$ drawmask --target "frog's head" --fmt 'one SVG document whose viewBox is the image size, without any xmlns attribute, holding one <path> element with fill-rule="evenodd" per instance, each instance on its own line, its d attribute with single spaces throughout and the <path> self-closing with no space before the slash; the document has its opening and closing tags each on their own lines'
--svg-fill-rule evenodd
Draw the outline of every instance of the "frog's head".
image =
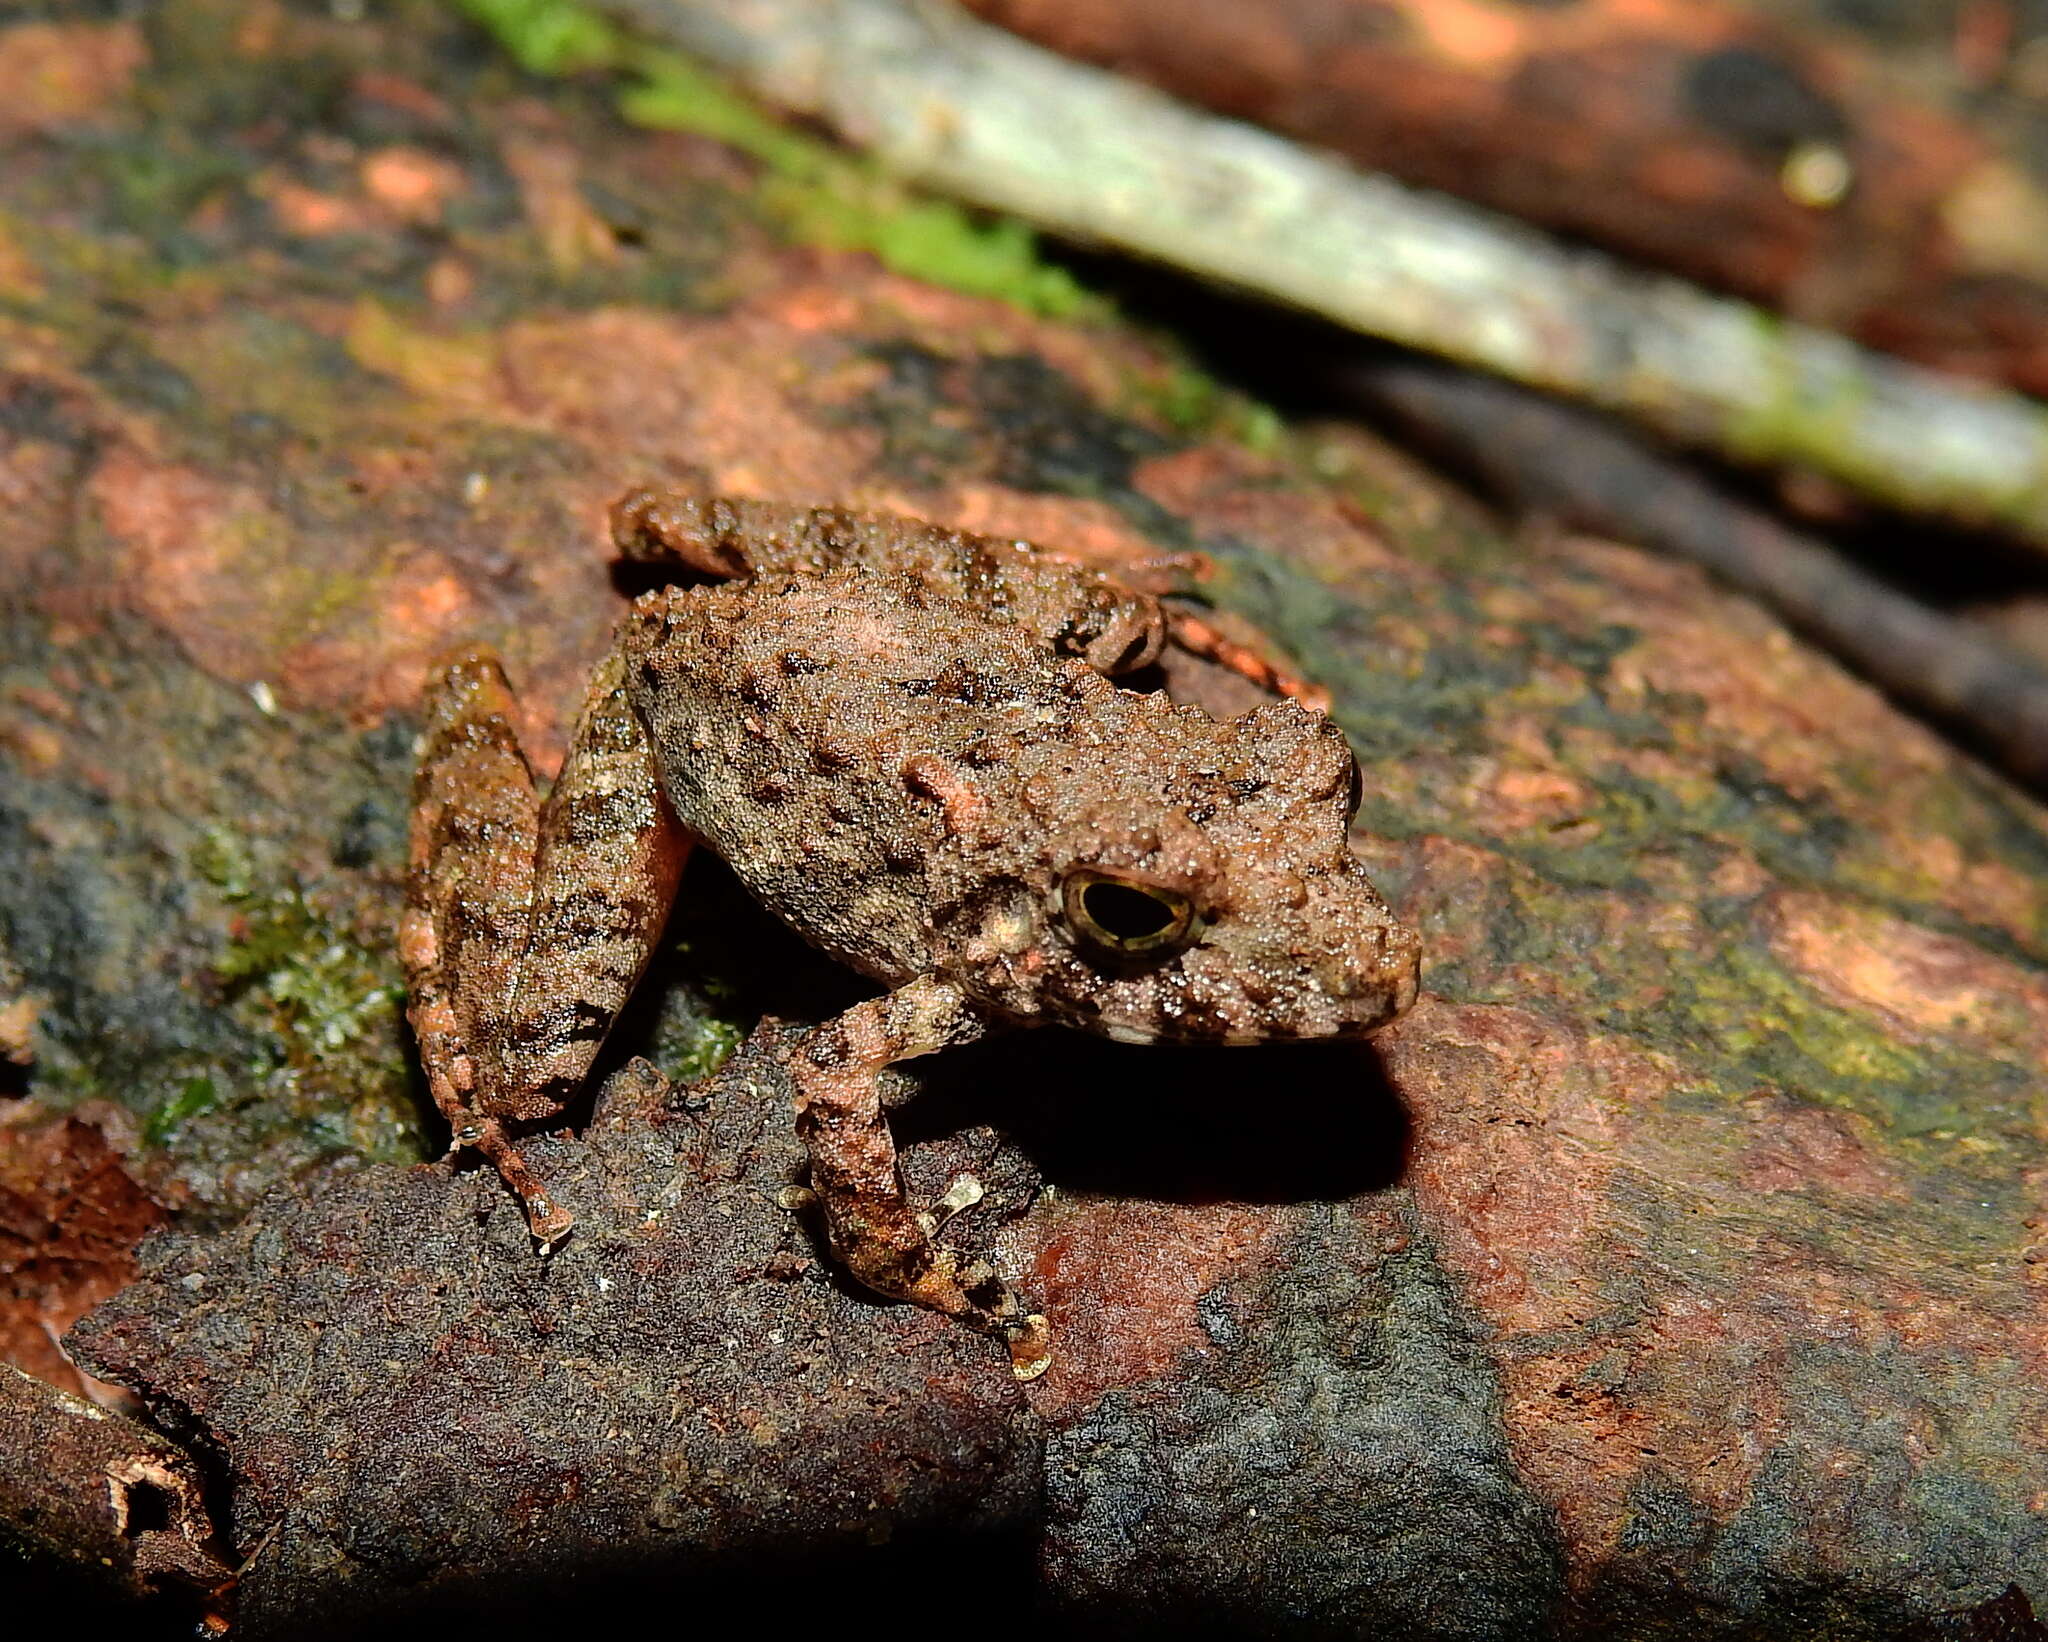
<svg viewBox="0 0 2048 1642">
<path fill-rule="evenodd" d="M 1049 852 L 1050 879 L 1040 920 L 1038 999 L 1058 1020 L 1123 1041 L 1240 1043 L 1363 1036 L 1390 1022 L 1413 1002 L 1418 986 L 1419 940 L 1389 911 L 1345 841 L 1359 798 L 1359 768 L 1341 732 L 1326 720 L 1291 703 L 1261 707 L 1228 725 L 1214 725 L 1213 756 L 1186 757 L 1189 736 L 1202 742 L 1196 709 L 1172 709 L 1177 731 L 1150 749 L 1142 732 L 1105 751 L 1117 795 L 1093 800 L 1064 820 Z"/>
</svg>

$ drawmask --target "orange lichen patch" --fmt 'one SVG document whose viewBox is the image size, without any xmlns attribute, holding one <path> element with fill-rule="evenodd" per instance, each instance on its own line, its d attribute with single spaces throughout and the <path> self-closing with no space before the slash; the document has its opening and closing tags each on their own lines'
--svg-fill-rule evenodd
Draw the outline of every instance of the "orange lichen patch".
<svg viewBox="0 0 2048 1642">
<path fill-rule="evenodd" d="M 854 326 L 861 314 L 861 305 L 852 292 L 823 285 L 806 285 L 782 289 L 760 305 L 762 313 L 796 331 L 810 333 L 848 330 Z"/>
<path fill-rule="evenodd" d="M 434 660 L 470 632 L 476 620 L 474 596 L 456 566 L 433 550 L 396 551 L 397 567 L 380 577 L 374 588 L 375 608 L 365 619 L 336 623 L 334 631 L 292 647 L 279 658 L 275 679 L 288 700 L 345 706 L 357 720 L 371 721 L 394 709 L 412 708 Z"/>
<path fill-rule="evenodd" d="M 1053 1365 L 1026 1393 L 1036 1411 L 1052 1419 L 1090 1407 L 1108 1391 L 1168 1376 L 1186 1353 L 1205 1350 L 1208 1343 L 1195 1303 L 1221 1281 L 1258 1272 L 1274 1241 L 1290 1224 L 1287 1214 L 1268 1208 L 1160 1203 L 1134 1199 L 1064 1199 L 1048 1213 L 1035 1214 L 1008 1234 L 1031 1271 L 1026 1287 L 1039 1299 L 1053 1326 Z"/>
<path fill-rule="evenodd" d="M 873 504 L 884 509 L 925 516 L 954 527 L 987 535 L 1031 541 L 1068 559 L 1106 569 L 1157 556 L 1157 545 L 1131 527 L 1113 507 L 1103 502 L 1027 494 L 992 486 L 965 483 L 953 490 L 950 505 L 938 498 L 901 496 L 877 497 Z"/>
<path fill-rule="evenodd" d="M 424 639 L 437 644 L 459 630 L 468 618 L 471 603 L 467 589 L 441 556 L 430 552 L 408 562 L 406 570 L 392 580 L 387 589 L 387 619 L 396 631 L 411 639 Z"/>
<path fill-rule="evenodd" d="M 1965 921 L 2004 931 L 2025 944 L 2034 935 L 2033 902 L 2037 887 L 2027 874 L 2004 862 L 1968 856 L 1954 838 L 1940 832 L 1918 830 L 1889 840 L 1890 851 L 1908 879 L 1926 886 L 1926 892 L 1939 899 Z"/>
<path fill-rule="evenodd" d="M 1481 824 L 1488 832 L 1507 834 L 1563 824 L 1583 815 L 1592 799 L 1585 785 L 1556 769 L 1514 766 L 1496 770 L 1485 784 Z"/>
<path fill-rule="evenodd" d="M 361 200 L 316 190 L 279 176 L 260 177 L 251 190 L 267 202 L 281 231 L 305 238 L 322 238 L 340 234 L 365 234 L 377 227 L 376 213 Z"/>
<path fill-rule="evenodd" d="M 1410 11 L 1410 22 L 1427 32 L 1429 43 L 1445 60 L 1471 71 L 1490 74 L 1506 73 L 1518 65 L 1527 48 L 1527 33 L 1520 19 L 1501 7 L 1478 0 L 1435 0 L 1428 6 Z"/>
<path fill-rule="evenodd" d="M 1887 1031 L 1921 1039 L 1953 1039 L 2024 1055 L 2032 1065 L 2048 1059 L 2048 981 L 1963 939 L 1934 932 L 1882 912 L 1815 893 L 1787 892 L 1774 897 L 1771 909 L 1771 947 L 1778 959 L 1837 1005 L 1874 1016 Z"/>
<path fill-rule="evenodd" d="M 122 113 L 136 75 L 147 61 L 147 47 L 138 25 L 130 21 L 100 24 L 22 22 L 0 29 L 0 138 L 104 121 Z"/>
<path fill-rule="evenodd" d="M 1068 322 L 1039 319 L 1006 302 L 927 284 L 883 271 L 867 256 L 848 253 L 816 253 L 810 258 L 823 284 L 842 288 L 859 300 L 858 317 L 845 328 L 917 338 L 950 353 L 1033 354 L 1099 404 L 1114 405 L 1127 392 L 1133 375 L 1158 372 L 1159 357 L 1129 332 Z"/>
<path fill-rule="evenodd" d="M 428 151 L 403 144 L 375 150 L 360 162 L 359 177 L 366 194 L 405 223 L 432 224 L 440 222 L 448 202 L 467 188 L 467 178 L 461 167 Z"/>
<path fill-rule="evenodd" d="M 155 462 L 129 446 L 117 446 L 107 453 L 88 481 L 87 494 L 118 551 L 113 584 L 122 598 L 183 642 L 195 661 L 217 676 L 248 683 L 264 676 L 290 620 L 288 601 L 279 598 L 278 569 L 290 564 L 291 530 L 253 487 L 234 484 L 192 468 Z"/>
<path fill-rule="evenodd" d="M 639 310 L 612 309 L 516 324 L 503 334 L 501 352 L 505 408 L 604 450 L 606 476 L 598 508 L 635 477 L 664 472 L 679 460 L 708 471 L 718 486 L 745 494 L 824 500 L 847 498 L 871 461 L 876 436 L 866 429 L 822 426 L 806 412 L 800 396 L 821 367 L 836 364 L 847 346 L 835 338 L 809 339 L 752 311 L 710 322 Z"/>
<path fill-rule="evenodd" d="M 65 1357 L 57 1341 L 76 1318 L 134 1278 L 134 1249 L 145 1233 L 165 1219 L 165 1210 L 130 1177 L 98 1128 L 75 1118 L 50 1119 L 26 1102 L 0 1125 L 0 1359 L 63 1388 L 86 1393 L 89 1385 Z"/>
</svg>

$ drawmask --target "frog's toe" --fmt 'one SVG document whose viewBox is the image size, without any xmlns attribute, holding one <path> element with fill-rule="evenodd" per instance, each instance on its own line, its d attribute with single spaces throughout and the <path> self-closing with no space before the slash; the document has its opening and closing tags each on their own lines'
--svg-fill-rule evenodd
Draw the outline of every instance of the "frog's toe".
<svg viewBox="0 0 2048 1642">
<path fill-rule="evenodd" d="M 1021 1320 L 1009 1335 L 1008 1344 L 1014 1377 L 1021 1382 L 1028 1382 L 1042 1375 L 1051 1365 L 1054 1356 L 1051 1347 L 1052 1334 L 1047 1317 L 1033 1312 Z"/>
</svg>

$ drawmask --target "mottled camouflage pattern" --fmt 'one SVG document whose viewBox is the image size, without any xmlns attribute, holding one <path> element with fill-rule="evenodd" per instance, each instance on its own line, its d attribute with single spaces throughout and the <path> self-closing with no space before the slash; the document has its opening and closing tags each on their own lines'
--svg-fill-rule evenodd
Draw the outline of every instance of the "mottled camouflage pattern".
<svg viewBox="0 0 2048 1642">
<path fill-rule="evenodd" d="M 828 1022 L 793 1063 L 800 1121 L 834 1247 L 867 1285 L 1010 1337 L 1020 1374 L 1044 1371 L 1044 1325 L 990 1271 L 957 1269 L 904 1193 L 873 1080 L 887 1065 L 1006 1027 L 1058 1021 L 1130 1043 L 1360 1037 L 1398 1016 L 1416 997 L 1419 943 L 1388 911 L 1345 842 L 1359 775 L 1341 731 L 1292 702 L 1227 722 L 1107 680 L 1158 655 L 1167 627 L 1157 600 L 1030 548 L 905 520 L 675 493 L 632 493 L 613 509 L 613 536 L 633 554 L 745 581 L 645 595 L 593 678 L 561 778 L 537 815 L 494 661 L 465 656 L 434 685 L 417 792 L 408 915 L 400 936 L 424 1065 L 457 1142 L 485 1152 L 525 1203 L 534 1234 L 550 1245 L 568 1232 L 572 1213 L 535 1184 L 499 1122 L 547 1118 L 573 1094 L 645 967 L 691 839 L 708 842 L 763 904 L 823 951 L 897 991 Z M 1162 927 L 1134 943 L 1112 935 L 1086 910 L 1104 893 Z"/>
</svg>

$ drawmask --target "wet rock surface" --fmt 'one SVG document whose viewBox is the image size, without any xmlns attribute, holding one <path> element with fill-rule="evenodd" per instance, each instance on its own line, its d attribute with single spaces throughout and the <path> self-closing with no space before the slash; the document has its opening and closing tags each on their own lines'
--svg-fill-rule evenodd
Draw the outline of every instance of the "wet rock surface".
<svg viewBox="0 0 2048 1642">
<path fill-rule="evenodd" d="M 94 94 L 14 103 L 0 143 L 0 926 L 11 1020 L 34 1021 L 0 1098 L 97 1116 L 132 1176 L 183 1219 L 73 1349 L 144 1398 L 216 1468 L 251 1628 L 383 1612 L 398 1594 L 560 1616 L 596 1582 L 757 1573 L 765 1557 L 946 1584 L 994 1625 L 1049 1601 L 1066 1620 L 1295 1635 L 1888 1637 L 2048 1589 L 2048 1307 L 2039 1278 L 2048 1208 L 2048 830 L 2039 811 L 1700 575 L 1594 541 L 1507 538 L 1428 477 L 1348 428 L 1283 432 L 1094 309 L 1044 316 L 1045 267 L 1024 268 L 1011 304 L 810 244 L 820 195 L 775 149 L 623 124 L 600 80 L 539 81 L 442 10 L 183 0 L 133 17 L 51 7 L 0 25 L 0 65 L 76 47 Z M 480 640 L 506 653 L 544 766 L 621 602 L 599 546 L 602 506 L 626 486 L 691 468 L 741 493 L 882 507 L 1046 541 L 1103 565 L 1194 547 L 1215 558 L 1222 621 L 1257 624 L 1330 690 L 1367 771 L 1354 845 L 1425 944 L 1424 1003 L 1369 1053 L 1129 1051 L 1040 1033 L 918 1063 L 897 1125 L 921 1194 L 971 1168 L 993 1193 L 952 1235 L 988 1239 L 1058 1330 L 1054 1367 L 1020 1393 L 990 1345 L 835 1287 L 800 1216 L 777 1203 L 798 1157 L 758 1061 L 695 1115 L 621 1104 L 583 1137 L 536 1148 L 580 1192 L 589 1236 L 541 1266 L 490 1181 L 437 1167 L 391 988 L 415 690 L 437 651 Z M 700 1080 L 764 1012 L 816 1020 L 859 994 L 699 860 L 617 1051 Z M 1229 682 L 1186 666 L 1175 693 L 1238 711 Z M 744 137 L 751 128 L 676 92 L 670 115 Z"/>
</svg>

